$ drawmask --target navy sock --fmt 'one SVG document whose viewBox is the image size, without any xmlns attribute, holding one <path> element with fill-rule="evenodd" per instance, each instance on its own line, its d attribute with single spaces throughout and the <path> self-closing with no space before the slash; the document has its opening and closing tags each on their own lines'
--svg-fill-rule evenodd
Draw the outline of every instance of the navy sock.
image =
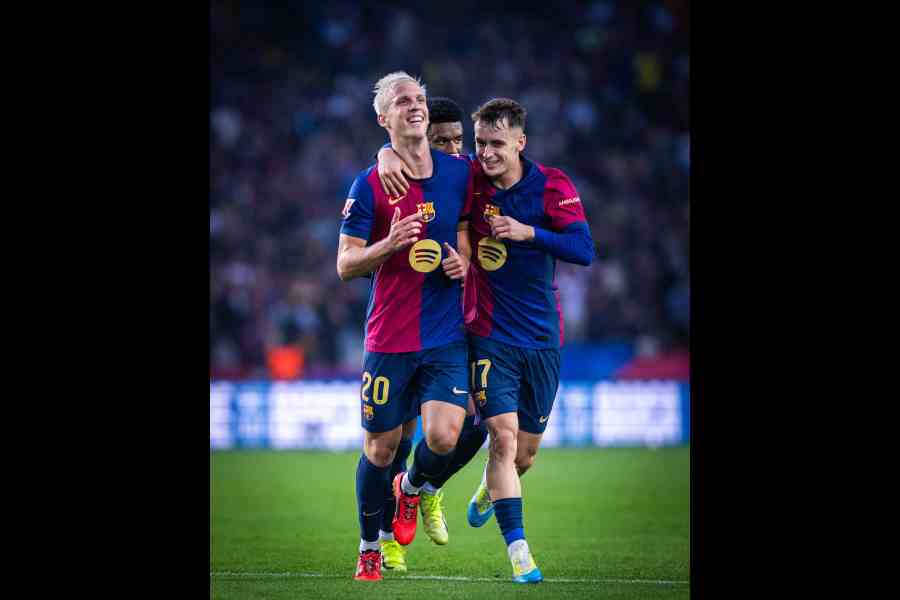
<svg viewBox="0 0 900 600">
<path fill-rule="evenodd" d="M 361 533 L 361 539 L 371 542 L 378 540 L 385 495 L 385 489 L 389 487 L 390 466 L 378 467 L 370 462 L 363 453 L 358 463 L 356 479 L 357 500 Z"/>
<path fill-rule="evenodd" d="M 483 445 L 488 435 L 487 427 L 483 421 L 477 427 L 473 426 L 475 415 L 466 418 L 458 440 L 453 458 L 447 468 L 436 478 L 429 478 L 429 482 L 436 488 L 441 488 L 452 476 L 469 463 Z"/>
<path fill-rule="evenodd" d="M 522 500 L 520 496 L 517 498 L 507 498 L 495 501 L 493 503 L 495 511 L 495 516 L 507 546 L 515 541 L 519 539 L 525 539 L 522 512 Z"/>
<path fill-rule="evenodd" d="M 414 459 L 412 467 L 408 471 L 409 482 L 416 487 L 421 487 L 429 479 L 437 477 L 445 470 L 455 454 L 455 448 L 445 455 L 440 455 L 433 452 L 428 446 L 425 440 L 422 440 L 416 447 L 414 454 Z"/>
<path fill-rule="evenodd" d="M 382 519 L 381 530 L 388 532 L 392 532 L 392 523 L 393 517 L 396 511 L 396 501 L 390 484 L 398 473 L 403 472 L 407 470 L 407 460 L 412 448 L 412 439 L 402 439 L 399 445 L 393 461 L 391 465 L 388 489 L 388 494 L 385 499 Z"/>
</svg>

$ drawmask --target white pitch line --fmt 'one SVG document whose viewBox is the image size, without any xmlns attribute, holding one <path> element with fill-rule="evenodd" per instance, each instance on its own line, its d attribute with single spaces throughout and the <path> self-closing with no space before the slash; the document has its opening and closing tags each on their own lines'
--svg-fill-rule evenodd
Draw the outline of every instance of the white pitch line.
<svg viewBox="0 0 900 600">
<path fill-rule="evenodd" d="M 687 585 L 690 581 L 680 580 L 653 580 L 631 579 L 600 579 L 552 578 L 545 578 L 544 583 L 616 583 L 670 585 Z M 308 577 L 338 579 L 344 579 L 345 575 L 328 575 L 317 573 L 291 572 L 277 573 L 233 572 L 211 572 L 210 577 L 287 577 Z M 506 582 L 506 579 L 498 578 L 454 576 L 422 575 L 401 575 L 390 579 L 436 580 L 443 581 L 447 580 L 454 581 L 483 582 Z"/>
</svg>

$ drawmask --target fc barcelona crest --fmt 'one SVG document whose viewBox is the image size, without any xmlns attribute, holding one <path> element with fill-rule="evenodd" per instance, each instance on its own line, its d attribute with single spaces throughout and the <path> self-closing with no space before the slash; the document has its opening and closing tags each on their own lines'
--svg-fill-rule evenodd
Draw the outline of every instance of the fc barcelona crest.
<svg viewBox="0 0 900 600">
<path fill-rule="evenodd" d="M 500 216 L 500 207 L 490 204 L 486 204 L 483 215 L 484 220 L 489 223 L 492 217 Z"/>
<path fill-rule="evenodd" d="M 422 213 L 422 218 L 423 222 L 428 222 L 434 220 L 436 214 L 433 202 L 425 202 L 421 203 L 417 203 L 417 210 Z"/>
</svg>

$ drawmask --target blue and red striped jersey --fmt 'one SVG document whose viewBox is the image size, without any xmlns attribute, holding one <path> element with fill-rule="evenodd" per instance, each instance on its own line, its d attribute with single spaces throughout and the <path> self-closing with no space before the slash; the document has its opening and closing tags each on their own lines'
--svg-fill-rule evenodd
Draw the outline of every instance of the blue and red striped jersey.
<svg viewBox="0 0 900 600">
<path fill-rule="evenodd" d="M 366 240 L 370 245 L 388 236 L 395 208 L 400 207 L 402 218 L 421 210 L 424 216 L 422 230 L 416 243 L 395 253 L 374 272 L 369 294 L 365 333 L 365 346 L 368 351 L 397 353 L 423 350 L 465 339 L 460 281 L 447 278 L 440 264 L 445 257 L 444 241 L 456 249 L 458 224 L 469 219 L 472 188 L 472 174 L 468 161 L 431 150 L 434 168 L 431 178 L 409 181 L 410 187 L 406 195 L 395 201 L 383 191 L 377 172 L 377 163 L 358 175 L 351 186 L 343 213 L 341 233 Z"/>
<path fill-rule="evenodd" d="M 478 161 L 470 158 L 474 176 L 474 185 L 470 227 L 470 240 L 473 250 L 473 267 L 470 271 L 477 305 L 475 319 L 466 326 L 471 334 L 490 338 L 514 346 L 536 349 L 559 348 L 563 341 L 563 319 L 555 278 L 556 258 L 535 243 L 492 239 L 489 221 L 490 216 L 509 216 L 524 224 L 556 233 L 581 228 L 588 254 L 593 255 L 593 248 L 582 204 L 573 183 L 561 170 L 543 166 L 520 155 L 523 165 L 523 178 L 507 190 L 497 189 L 485 176 Z"/>
</svg>

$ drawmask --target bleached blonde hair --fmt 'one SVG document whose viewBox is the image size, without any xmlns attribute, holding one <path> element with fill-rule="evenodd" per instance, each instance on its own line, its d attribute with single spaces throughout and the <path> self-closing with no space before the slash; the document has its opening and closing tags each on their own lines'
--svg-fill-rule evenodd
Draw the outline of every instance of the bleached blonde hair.
<svg viewBox="0 0 900 600">
<path fill-rule="evenodd" d="M 425 84 L 419 79 L 411 76 L 407 73 L 403 71 L 397 71 L 384 76 L 375 85 L 373 91 L 375 95 L 373 103 L 374 108 L 377 115 L 381 115 L 386 112 L 391 99 L 390 95 L 395 87 L 400 83 L 409 81 L 420 86 L 423 92 L 427 97 L 427 92 Z"/>
</svg>

